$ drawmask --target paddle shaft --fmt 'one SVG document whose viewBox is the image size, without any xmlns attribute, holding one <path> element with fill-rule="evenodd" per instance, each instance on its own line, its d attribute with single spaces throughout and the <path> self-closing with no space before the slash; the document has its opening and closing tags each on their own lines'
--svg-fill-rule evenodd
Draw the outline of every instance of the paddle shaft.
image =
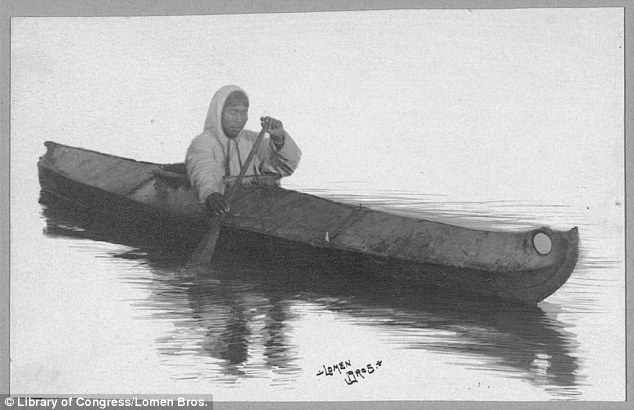
<svg viewBox="0 0 634 410">
<path fill-rule="evenodd" d="M 220 228 L 225 217 L 226 213 L 222 213 L 213 217 L 209 222 L 209 229 L 204 235 L 188 262 L 187 266 L 207 266 L 211 261 L 217 242 Z M 228 205 L 238 187 L 241 183 L 257 151 L 266 132 L 264 127 L 258 135 L 249 154 L 244 163 L 236 180 L 226 191 L 224 197 Z"/>
<path fill-rule="evenodd" d="M 246 159 L 234 184 L 231 185 L 225 193 L 225 199 L 228 205 L 230 201 L 237 188 L 241 183 L 252 161 L 255 156 L 263 138 L 266 132 L 267 131 L 263 128 L 258 135 L 250 152 Z"/>
</svg>

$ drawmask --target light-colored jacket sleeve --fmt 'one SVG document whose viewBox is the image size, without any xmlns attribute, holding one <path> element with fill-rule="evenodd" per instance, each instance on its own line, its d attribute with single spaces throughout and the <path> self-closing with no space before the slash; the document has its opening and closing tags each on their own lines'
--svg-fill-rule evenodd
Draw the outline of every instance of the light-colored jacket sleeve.
<svg viewBox="0 0 634 410">
<path fill-rule="evenodd" d="M 225 172 L 223 167 L 224 155 L 222 149 L 215 140 L 204 134 L 201 134 L 193 140 L 187 151 L 186 158 L 186 166 L 189 179 L 193 187 L 197 190 L 200 202 L 204 203 L 206 199 L 211 193 L 216 192 L 223 193 L 224 189 L 223 176 Z"/>
<path fill-rule="evenodd" d="M 261 167 L 260 171 L 263 173 L 270 172 L 278 174 L 283 177 L 291 175 L 295 170 L 299 164 L 301 157 L 301 151 L 293 139 L 286 132 L 284 145 L 278 150 L 273 141 L 268 136 L 257 153 L 261 163 Z"/>
</svg>

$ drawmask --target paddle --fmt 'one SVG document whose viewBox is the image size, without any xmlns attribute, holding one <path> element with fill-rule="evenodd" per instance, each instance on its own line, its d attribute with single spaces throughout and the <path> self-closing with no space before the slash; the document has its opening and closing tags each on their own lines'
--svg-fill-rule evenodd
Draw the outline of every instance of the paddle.
<svg viewBox="0 0 634 410">
<path fill-rule="evenodd" d="M 209 228 L 194 251 L 187 264 L 188 267 L 201 267 L 208 266 L 211 261 L 217 242 L 220 228 L 226 214 L 226 212 L 213 216 L 209 222 Z M 239 174 L 236 180 L 228 189 L 225 193 L 225 201 L 229 204 L 233 195 L 240 185 L 245 174 L 251 163 L 266 132 L 267 131 L 263 128 L 257 137 L 249 154 L 241 169 Z"/>
</svg>

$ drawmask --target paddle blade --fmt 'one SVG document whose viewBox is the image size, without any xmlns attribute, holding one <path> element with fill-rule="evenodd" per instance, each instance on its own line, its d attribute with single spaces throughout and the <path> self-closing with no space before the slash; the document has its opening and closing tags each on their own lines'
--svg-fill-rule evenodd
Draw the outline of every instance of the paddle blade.
<svg viewBox="0 0 634 410">
<path fill-rule="evenodd" d="M 219 237 L 220 225 L 221 225 L 220 221 L 216 221 L 211 228 L 206 232 L 191 256 L 187 264 L 187 267 L 207 267 L 210 263 Z"/>
</svg>

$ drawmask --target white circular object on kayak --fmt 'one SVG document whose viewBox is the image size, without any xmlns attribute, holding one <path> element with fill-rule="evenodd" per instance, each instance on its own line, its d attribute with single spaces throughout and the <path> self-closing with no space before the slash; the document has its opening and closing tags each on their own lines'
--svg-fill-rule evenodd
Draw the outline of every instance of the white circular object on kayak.
<svg viewBox="0 0 634 410">
<path fill-rule="evenodd" d="M 533 243 L 536 250 L 540 255 L 546 255 L 550 253 L 552 249 L 552 242 L 548 235 L 544 232 L 540 232 L 535 234 L 533 238 Z"/>
</svg>

